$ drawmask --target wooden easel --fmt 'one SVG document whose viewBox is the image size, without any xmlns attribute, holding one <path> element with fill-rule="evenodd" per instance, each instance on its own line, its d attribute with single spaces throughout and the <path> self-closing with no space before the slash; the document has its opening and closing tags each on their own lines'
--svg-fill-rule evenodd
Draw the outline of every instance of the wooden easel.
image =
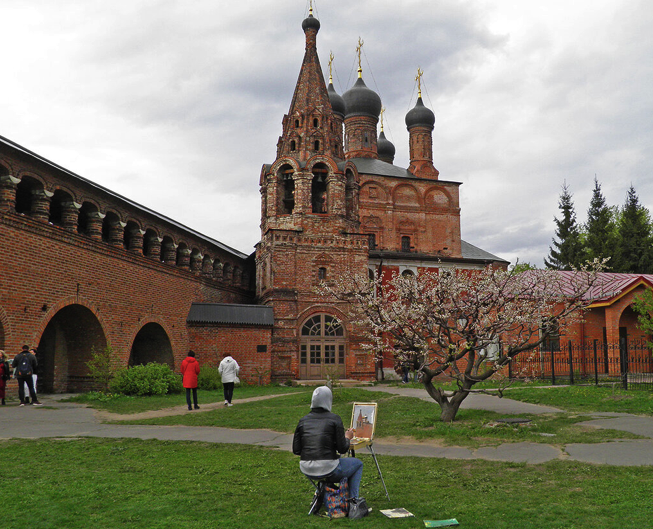
<svg viewBox="0 0 653 529">
<path fill-rule="evenodd" d="M 375 463 L 377 470 L 385 491 L 387 499 L 390 500 L 389 494 L 387 490 L 377 458 L 373 448 L 373 439 L 376 421 L 377 403 L 354 403 L 352 413 L 351 427 L 355 430 L 360 426 L 361 419 L 367 422 L 367 417 L 361 417 L 361 409 L 373 408 L 371 421 L 365 423 L 366 433 L 369 433 L 369 437 L 355 437 L 350 440 L 350 444 L 349 453 L 350 457 L 355 457 L 355 451 L 367 447 L 371 454 Z M 357 417 L 357 412 L 359 412 Z"/>
</svg>

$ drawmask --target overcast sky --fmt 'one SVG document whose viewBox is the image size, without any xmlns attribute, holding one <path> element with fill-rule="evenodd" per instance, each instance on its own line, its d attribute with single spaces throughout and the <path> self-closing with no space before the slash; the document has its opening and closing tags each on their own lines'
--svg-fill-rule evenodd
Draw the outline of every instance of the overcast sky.
<svg viewBox="0 0 653 529">
<path fill-rule="evenodd" d="M 560 191 L 565 180 L 573 194 L 579 221 L 584 222 L 596 175 L 610 205 L 622 205 L 632 182 L 644 207 L 653 207 L 653 2 L 642 0 L 316 0 L 315 13 L 322 25 L 316 42 L 326 77 L 329 52 L 335 53 L 334 85 L 341 95 L 355 82 L 355 49 L 359 36 L 364 40 L 363 75 L 366 84 L 380 94 L 385 108 L 385 133 L 397 148 L 396 165 L 408 167 L 408 136 L 403 117 L 415 103 L 415 76 L 418 66 L 424 71 L 423 101 L 435 112 L 434 162 L 442 180 L 461 181 L 462 239 L 513 262 L 517 259 L 541 266 L 554 234 Z M 1 0 L 0 134 L 76 173 L 248 254 L 259 239 L 260 196 L 258 187 L 261 165 L 274 161 L 283 116 L 288 110 L 305 49 L 301 23 L 309 10 L 306 0 L 111 0 Z"/>
</svg>

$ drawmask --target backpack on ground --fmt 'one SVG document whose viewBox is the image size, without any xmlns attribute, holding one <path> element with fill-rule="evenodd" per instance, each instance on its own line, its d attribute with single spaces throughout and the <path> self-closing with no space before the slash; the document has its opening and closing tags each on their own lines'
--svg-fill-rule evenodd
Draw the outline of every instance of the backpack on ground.
<svg viewBox="0 0 653 529">
<path fill-rule="evenodd" d="M 31 363 L 27 355 L 23 355 L 18 365 L 17 372 L 18 376 L 25 377 L 32 376 L 33 372 Z"/>
</svg>

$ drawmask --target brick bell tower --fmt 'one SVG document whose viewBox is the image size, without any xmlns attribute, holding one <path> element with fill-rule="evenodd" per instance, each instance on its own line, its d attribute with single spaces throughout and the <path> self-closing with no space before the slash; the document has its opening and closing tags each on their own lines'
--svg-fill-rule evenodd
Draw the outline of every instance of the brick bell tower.
<svg viewBox="0 0 653 529">
<path fill-rule="evenodd" d="M 261 240 L 256 248 L 257 295 L 258 303 L 273 306 L 274 320 L 271 357 L 273 380 L 304 379 L 325 379 L 328 375 L 344 378 L 368 378 L 374 371 L 356 350 L 351 323 L 347 321 L 340 301 L 321 298 L 316 290 L 321 281 L 329 282 L 354 270 L 366 270 L 368 258 L 367 237 L 360 234 L 358 203 L 359 184 L 352 169 L 348 168 L 343 149 L 343 125 L 346 103 L 335 91 L 331 82 L 327 89 L 317 53 L 316 38 L 321 25 L 310 9 L 309 15 L 302 23 L 305 39 L 305 54 L 288 114 L 283 117 L 281 135 L 278 141 L 276 162 L 262 167 L 260 179 L 261 205 Z"/>
</svg>

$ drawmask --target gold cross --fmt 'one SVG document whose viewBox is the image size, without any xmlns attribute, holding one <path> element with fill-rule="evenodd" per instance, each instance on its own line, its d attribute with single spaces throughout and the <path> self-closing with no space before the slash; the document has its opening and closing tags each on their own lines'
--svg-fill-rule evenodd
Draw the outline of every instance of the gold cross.
<svg viewBox="0 0 653 529">
<path fill-rule="evenodd" d="M 383 131 L 383 116 L 386 110 L 383 106 L 380 112 L 380 129 L 382 133 Z"/>
<path fill-rule="evenodd" d="M 416 77 L 415 78 L 415 79 L 418 83 L 418 97 L 421 98 L 421 77 L 423 76 L 423 72 L 418 66 L 418 72 Z"/>
<path fill-rule="evenodd" d="M 330 51 L 329 62 L 328 61 L 329 73 L 329 82 L 332 83 L 332 66 L 334 58 L 332 51 Z"/>
<path fill-rule="evenodd" d="M 361 52 L 364 42 L 359 36 L 358 43 L 358 47 L 357 45 L 356 51 L 358 55 L 358 75 L 360 79 L 362 76 L 361 56 Z"/>
</svg>

